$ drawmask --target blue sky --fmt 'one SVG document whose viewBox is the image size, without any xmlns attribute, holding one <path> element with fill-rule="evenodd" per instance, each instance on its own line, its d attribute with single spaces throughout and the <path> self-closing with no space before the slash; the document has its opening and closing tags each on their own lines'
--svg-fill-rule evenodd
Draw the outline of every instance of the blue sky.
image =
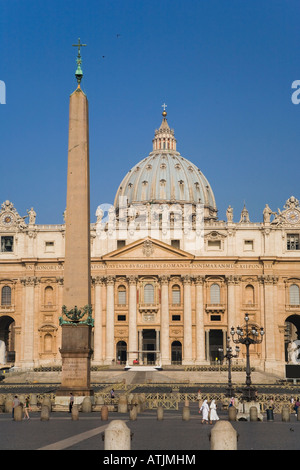
<svg viewBox="0 0 300 470">
<path fill-rule="evenodd" d="M 77 49 L 73 46 L 79 37 L 87 46 L 82 51 L 84 79 L 81 85 L 89 99 L 91 190 L 91 220 L 95 221 L 95 212 L 98 204 L 113 203 L 117 189 L 127 171 L 151 151 L 154 131 L 161 123 L 162 103 L 167 104 L 169 126 L 175 129 L 178 151 L 200 168 L 211 184 L 219 211 L 219 218 L 224 219 L 228 204 L 234 207 L 234 220 L 238 221 L 245 200 L 252 221 L 262 222 L 262 211 L 267 202 L 274 211 L 282 207 L 291 194 L 300 199 L 299 182 L 300 106 L 292 103 L 292 81 L 300 79 L 300 31 L 299 24 L 300 4 L 297 0 L 113 0 L 0 0 L 0 79 L 6 83 L 6 105 L 0 105 L 0 129 L 1 173 L 0 202 L 11 200 L 22 217 L 32 205 L 37 213 L 37 224 L 61 223 L 66 203 L 66 188 L 69 96 L 76 87 L 75 74 Z"/>
</svg>

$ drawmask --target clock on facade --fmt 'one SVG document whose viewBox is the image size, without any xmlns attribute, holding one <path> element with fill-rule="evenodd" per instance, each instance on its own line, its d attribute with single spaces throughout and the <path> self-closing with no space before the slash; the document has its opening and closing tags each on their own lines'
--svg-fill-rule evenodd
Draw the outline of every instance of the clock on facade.
<svg viewBox="0 0 300 470">
<path fill-rule="evenodd" d="M 291 223 L 295 223 L 299 221 L 300 217 L 299 216 L 299 212 L 295 210 L 289 210 L 286 215 L 286 217 L 287 221 Z"/>
<path fill-rule="evenodd" d="M 10 226 L 13 222 L 13 218 L 12 215 L 8 214 L 4 214 L 1 219 L 2 224 L 6 226 Z"/>
</svg>

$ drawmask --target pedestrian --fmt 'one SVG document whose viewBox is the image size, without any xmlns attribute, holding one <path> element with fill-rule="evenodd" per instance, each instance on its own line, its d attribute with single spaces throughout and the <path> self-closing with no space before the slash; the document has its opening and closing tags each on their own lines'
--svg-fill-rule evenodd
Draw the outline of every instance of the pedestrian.
<svg viewBox="0 0 300 470">
<path fill-rule="evenodd" d="M 209 408 L 208 404 L 207 399 L 204 399 L 204 400 L 201 406 L 199 411 L 202 412 L 202 419 L 201 423 L 207 423 L 208 425 L 209 415 Z"/>
<path fill-rule="evenodd" d="M 17 396 L 16 394 L 13 400 L 12 413 L 12 418 L 14 418 L 14 410 L 16 407 L 20 405 L 20 401 Z"/>
<path fill-rule="evenodd" d="M 197 396 L 197 400 L 201 400 L 201 391 L 202 390 L 198 389 Z"/>
<path fill-rule="evenodd" d="M 268 404 L 268 408 L 274 410 L 275 406 L 274 404 L 274 400 L 273 397 L 271 397 Z"/>
<path fill-rule="evenodd" d="M 70 395 L 69 406 L 69 413 L 71 413 L 74 402 L 74 397 L 71 391 Z"/>
<path fill-rule="evenodd" d="M 217 413 L 217 407 L 214 399 L 213 399 L 210 405 L 210 424 L 212 424 L 212 421 L 216 421 L 219 420 L 219 417 Z"/>
<path fill-rule="evenodd" d="M 114 399 L 115 397 L 114 390 L 112 387 L 110 394 L 111 395 L 111 399 Z"/>
<path fill-rule="evenodd" d="M 231 397 L 229 404 L 229 407 L 235 406 L 234 405 L 235 402 L 234 397 Z"/>
<path fill-rule="evenodd" d="M 297 398 L 294 405 L 294 409 L 296 414 L 298 413 L 298 409 L 300 405 L 299 399 L 297 396 Z"/>
<path fill-rule="evenodd" d="M 29 397 L 26 397 L 25 401 L 24 410 L 24 419 L 26 416 L 26 419 L 30 419 L 29 414 L 29 410 L 31 410 L 30 404 Z"/>
</svg>

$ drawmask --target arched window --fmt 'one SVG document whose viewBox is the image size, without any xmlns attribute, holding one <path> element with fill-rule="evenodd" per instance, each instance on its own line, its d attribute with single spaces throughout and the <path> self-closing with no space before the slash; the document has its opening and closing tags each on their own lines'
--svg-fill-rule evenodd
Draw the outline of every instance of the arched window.
<svg viewBox="0 0 300 470">
<path fill-rule="evenodd" d="M 210 288 L 210 298 L 211 304 L 220 304 L 220 286 L 217 284 L 212 284 Z"/>
<path fill-rule="evenodd" d="M 2 288 L 1 295 L 1 305 L 4 306 L 10 306 L 11 304 L 11 289 L 9 286 L 5 286 Z"/>
<path fill-rule="evenodd" d="M 247 285 L 245 289 L 245 304 L 254 304 L 254 287 L 251 285 Z"/>
<path fill-rule="evenodd" d="M 177 305 L 181 303 L 181 297 L 180 286 L 178 285 L 173 285 L 172 290 L 172 303 L 173 305 Z"/>
<path fill-rule="evenodd" d="M 300 305 L 299 287 L 298 285 L 294 284 L 293 283 L 290 287 L 290 305 Z"/>
<path fill-rule="evenodd" d="M 154 304 L 154 286 L 151 284 L 146 284 L 144 287 L 144 303 L 147 304 Z"/>
<path fill-rule="evenodd" d="M 124 285 L 120 285 L 118 288 L 118 304 L 121 305 L 126 305 L 126 287 Z"/>
<path fill-rule="evenodd" d="M 44 294 L 44 304 L 45 306 L 49 306 L 54 304 L 53 299 L 53 288 L 51 286 L 47 286 L 45 289 Z"/>
</svg>

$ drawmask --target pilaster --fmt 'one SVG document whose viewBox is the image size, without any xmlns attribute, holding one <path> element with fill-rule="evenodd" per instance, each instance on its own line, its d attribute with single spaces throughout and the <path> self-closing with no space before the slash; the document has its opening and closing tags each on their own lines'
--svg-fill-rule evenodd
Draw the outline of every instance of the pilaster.
<svg viewBox="0 0 300 470">
<path fill-rule="evenodd" d="M 188 275 L 182 277 L 184 288 L 184 334 L 183 357 L 183 364 L 192 364 L 192 324 L 191 289 L 191 285 L 192 277 Z"/>
</svg>

